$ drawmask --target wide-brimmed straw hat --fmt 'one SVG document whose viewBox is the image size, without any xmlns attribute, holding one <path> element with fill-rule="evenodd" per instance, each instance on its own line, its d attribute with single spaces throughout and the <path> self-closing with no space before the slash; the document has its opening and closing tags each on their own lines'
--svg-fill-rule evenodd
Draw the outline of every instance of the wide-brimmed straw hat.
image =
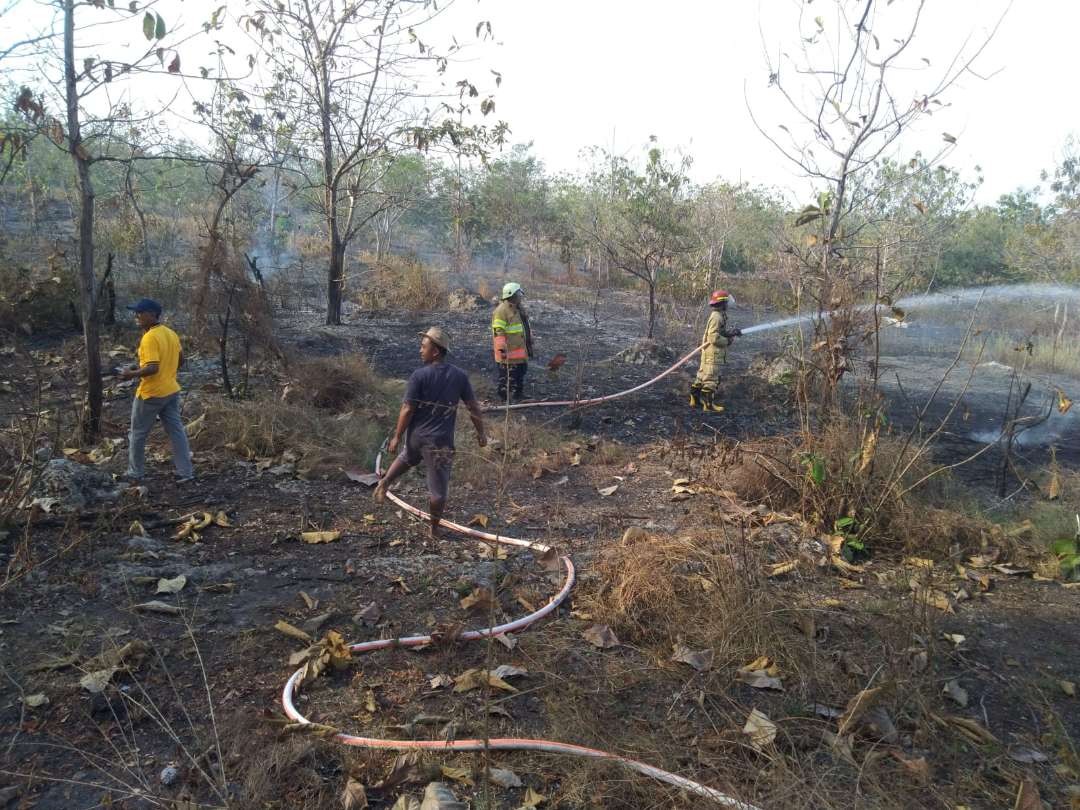
<svg viewBox="0 0 1080 810">
<path fill-rule="evenodd" d="M 439 327 L 433 326 L 428 328 L 425 332 L 418 333 L 421 337 L 426 337 L 446 352 L 450 353 L 450 338 L 446 331 Z"/>
</svg>

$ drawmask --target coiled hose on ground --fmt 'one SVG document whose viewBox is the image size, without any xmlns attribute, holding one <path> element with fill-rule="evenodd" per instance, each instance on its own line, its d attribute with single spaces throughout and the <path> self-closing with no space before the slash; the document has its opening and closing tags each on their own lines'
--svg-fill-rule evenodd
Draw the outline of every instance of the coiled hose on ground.
<svg viewBox="0 0 1080 810">
<path fill-rule="evenodd" d="M 657 767 L 609 752 L 583 746 L 541 739 L 517 738 L 464 739 L 456 740 L 406 740 L 365 737 L 339 732 L 332 739 L 346 745 L 376 749 L 457 751 L 516 750 L 568 755 L 613 762 L 656 780 L 737 810 L 761 810 L 756 807 L 717 790 Z M 509 623 L 465 632 L 458 638 L 462 641 L 478 640 L 524 629 L 556 610 L 569 594 L 575 582 L 575 568 L 568 556 L 561 556 L 565 578 L 558 592 L 541 608 Z M 518 409 L 541 406 L 585 407 L 625 396 L 654 384 L 694 357 L 703 347 L 698 347 L 660 374 L 645 383 L 612 395 L 584 400 L 528 402 L 488 409 Z M 443 519 L 440 526 L 462 535 L 493 543 L 522 547 L 543 555 L 551 550 L 548 545 L 481 531 Z M 392 639 L 383 639 L 350 644 L 351 653 L 366 653 L 393 647 L 417 647 L 433 642 L 432 636 L 421 635 Z M 286 715 L 295 722 L 305 724 L 311 723 L 295 706 L 294 694 L 303 672 L 302 668 L 294 672 L 283 687 L 282 702 Z M 424 520 L 431 516 L 390 492 L 386 496 L 403 510 Z M 376 473 L 382 474 L 382 449 L 376 459 Z"/>
</svg>

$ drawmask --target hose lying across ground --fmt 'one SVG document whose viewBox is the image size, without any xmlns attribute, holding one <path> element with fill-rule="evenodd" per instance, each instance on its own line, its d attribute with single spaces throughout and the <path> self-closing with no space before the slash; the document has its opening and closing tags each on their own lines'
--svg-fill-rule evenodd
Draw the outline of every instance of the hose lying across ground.
<svg viewBox="0 0 1080 810">
<path fill-rule="evenodd" d="M 538 400 L 506 405 L 489 405 L 483 409 L 488 412 L 514 410 L 537 407 L 562 407 L 581 408 L 595 405 L 627 396 L 651 386 L 670 374 L 689 361 L 704 349 L 707 344 L 703 344 L 684 356 L 671 366 L 653 378 L 632 388 L 612 394 L 593 398 L 569 400 Z"/>
<path fill-rule="evenodd" d="M 374 749 L 413 750 L 422 749 L 444 751 L 524 750 L 584 757 L 617 763 L 633 771 L 736 810 L 760 810 L 754 806 L 689 779 L 639 761 L 601 750 L 572 744 L 539 739 L 503 738 L 449 740 L 400 740 L 365 737 L 339 732 L 332 738 L 343 744 Z M 502 625 L 468 631 L 458 636 L 461 641 L 484 639 L 523 629 L 555 611 L 568 596 L 575 582 L 575 568 L 569 557 L 560 558 L 565 574 L 564 583 L 547 604 L 532 613 Z M 662 373 L 647 382 L 623 392 L 587 400 L 526 402 L 499 408 L 517 409 L 540 406 L 563 406 L 582 407 L 622 397 L 654 384 L 688 361 L 702 350 L 698 347 Z M 442 519 L 441 526 L 462 535 L 493 543 L 522 547 L 543 555 L 552 550 L 548 545 L 481 531 Z M 391 639 L 383 639 L 350 644 L 351 653 L 365 653 L 393 647 L 419 647 L 432 643 L 432 636 L 422 635 Z M 297 710 L 294 701 L 295 690 L 304 672 L 302 668 L 294 672 L 285 685 L 282 694 L 282 702 L 286 715 L 295 722 L 303 724 L 311 722 Z M 388 491 L 386 496 L 400 508 L 424 520 L 431 516 Z M 376 473 L 381 475 L 382 450 L 376 460 Z"/>
</svg>

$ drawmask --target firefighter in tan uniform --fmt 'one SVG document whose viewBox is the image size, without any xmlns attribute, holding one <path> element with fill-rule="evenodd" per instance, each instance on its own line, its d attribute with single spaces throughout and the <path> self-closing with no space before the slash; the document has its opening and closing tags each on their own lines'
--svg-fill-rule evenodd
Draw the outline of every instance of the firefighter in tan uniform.
<svg viewBox="0 0 1080 810">
<path fill-rule="evenodd" d="M 501 299 L 492 316 L 491 324 L 498 396 L 500 401 L 506 401 L 509 381 L 514 402 L 524 398 L 524 381 L 529 360 L 533 355 L 533 345 L 530 325 L 522 303 L 524 292 L 519 283 L 509 282 L 502 287 Z"/>
<path fill-rule="evenodd" d="M 724 406 L 714 400 L 719 382 L 721 364 L 726 363 L 726 349 L 734 337 L 740 336 L 743 332 L 739 328 L 727 329 L 727 307 L 730 296 L 725 290 L 716 290 L 711 294 L 709 303 L 711 310 L 702 342 L 704 346 L 701 355 L 699 369 L 690 390 L 689 405 L 694 408 L 699 407 L 708 412 L 724 412 Z"/>
</svg>

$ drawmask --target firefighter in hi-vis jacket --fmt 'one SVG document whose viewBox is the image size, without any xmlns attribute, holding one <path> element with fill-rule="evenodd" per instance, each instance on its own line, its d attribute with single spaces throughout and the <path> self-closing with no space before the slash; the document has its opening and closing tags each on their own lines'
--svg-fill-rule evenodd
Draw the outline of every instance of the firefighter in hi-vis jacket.
<svg viewBox="0 0 1080 810">
<path fill-rule="evenodd" d="M 514 402 L 524 398 L 524 381 L 529 360 L 533 355 L 533 346 L 530 325 L 522 303 L 524 292 L 519 283 L 509 282 L 502 287 L 501 300 L 493 313 L 491 326 L 496 367 L 498 398 L 506 402 L 508 382 Z"/>
<path fill-rule="evenodd" d="M 702 342 L 704 346 L 701 355 L 699 370 L 690 390 L 689 405 L 694 408 L 699 407 L 708 412 L 724 412 L 724 406 L 714 400 L 719 382 L 720 365 L 726 361 L 726 349 L 734 337 L 739 337 L 742 333 L 739 328 L 727 329 L 727 307 L 730 296 L 725 290 L 716 290 L 711 294 L 709 303 L 711 310 Z"/>
</svg>

